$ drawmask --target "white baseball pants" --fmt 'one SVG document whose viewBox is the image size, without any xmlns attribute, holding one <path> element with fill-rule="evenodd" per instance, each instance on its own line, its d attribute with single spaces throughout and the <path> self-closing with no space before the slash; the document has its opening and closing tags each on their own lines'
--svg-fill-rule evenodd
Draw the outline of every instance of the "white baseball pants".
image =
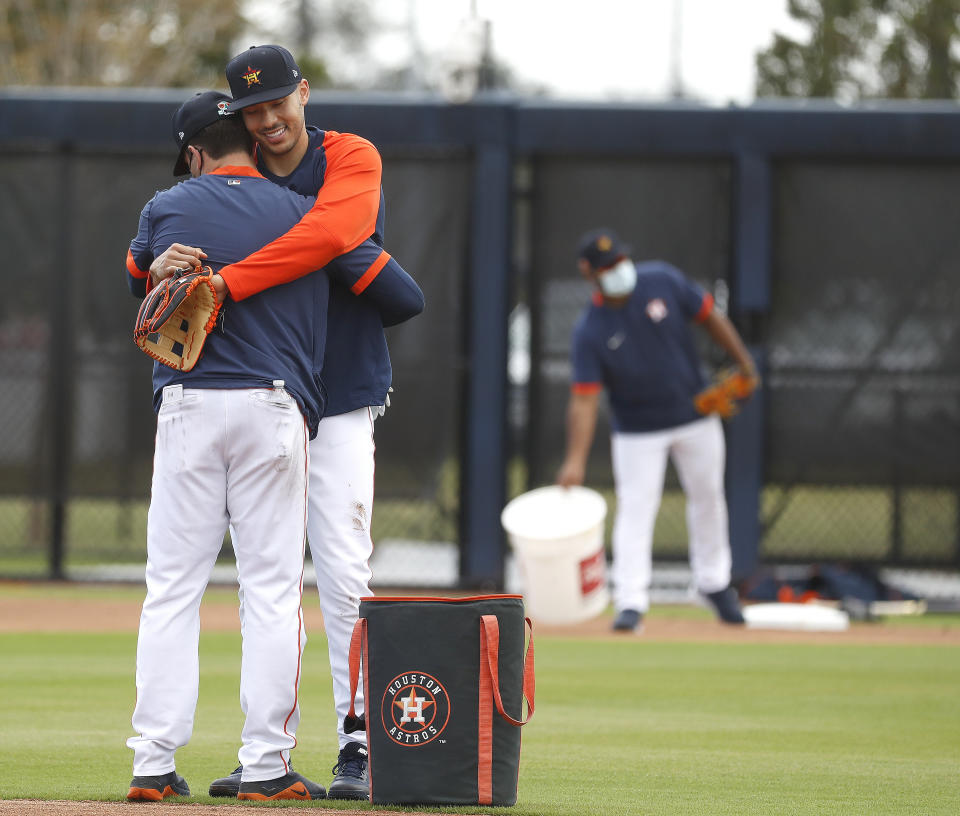
<svg viewBox="0 0 960 816">
<path fill-rule="evenodd" d="M 308 535 L 327 638 L 340 749 L 351 741 L 367 744 L 364 730 L 347 735 L 343 731 L 343 720 L 350 708 L 349 675 L 349 646 L 354 624 L 358 618 L 359 598 L 370 595 L 371 572 L 369 562 L 373 548 L 370 529 L 374 495 L 374 420 L 376 408 L 363 408 L 347 413 L 323 418 L 319 424 L 318 434 L 310 443 Z M 364 711 L 361 681 L 358 687 L 355 711 L 359 713 Z"/>
<path fill-rule="evenodd" d="M 306 425 L 295 401 L 282 389 L 189 389 L 168 385 L 159 414 L 147 538 L 146 597 L 141 614 L 137 653 L 137 700 L 131 723 L 138 734 L 126 742 L 134 752 L 133 775 L 159 775 L 175 769 L 174 752 L 190 740 L 198 693 L 199 671 L 198 651 L 200 602 L 229 523 L 239 533 L 234 543 L 243 601 L 243 650 L 241 668 L 241 705 L 246 715 L 240 752 L 244 781 L 273 779 L 286 774 L 299 720 L 298 692 L 302 652 L 306 641 L 301 610 L 308 458 Z"/>
<path fill-rule="evenodd" d="M 693 583 L 700 592 L 707 593 L 724 589 L 731 580 L 731 560 L 727 508 L 724 490 L 725 444 L 721 420 L 714 415 L 672 428 L 648 433 L 613 433 L 611 439 L 612 459 L 617 501 L 617 508 L 613 531 L 613 598 L 616 609 L 648 610 L 652 567 L 652 549 L 654 526 L 661 501 L 668 455 L 673 462 L 686 498 L 686 518 Z"/>
</svg>

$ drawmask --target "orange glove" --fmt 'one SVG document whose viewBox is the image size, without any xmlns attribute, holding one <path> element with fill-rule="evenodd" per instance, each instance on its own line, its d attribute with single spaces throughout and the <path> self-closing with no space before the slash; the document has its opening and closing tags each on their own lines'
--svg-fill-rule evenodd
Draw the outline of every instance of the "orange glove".
<svg viewBox="0 0 960 816">
<path fill-rule="evenodd" d="M 724 419 L 729 419 L 739 411 L 739 403 L 745 401 L 753 394 L 760 382 L 759 377 L 745 374 L 738 370 L 726 370 L 719 373 L 714 383 L 710 386 L 697 394 L 694 398 L 694 406 L 701 415 L 717 414 Z"/>
</svg>

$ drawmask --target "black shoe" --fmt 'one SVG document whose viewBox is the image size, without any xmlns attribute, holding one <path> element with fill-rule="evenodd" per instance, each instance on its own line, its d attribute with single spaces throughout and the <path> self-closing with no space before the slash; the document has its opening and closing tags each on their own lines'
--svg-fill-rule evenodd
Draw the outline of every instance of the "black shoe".
<svg viewBox="0 0 960 816">
<path fill-rule="evenodd" d="M 635 632 L 640 625 L 643 617 L 641 612 L 633 609 L 624 609 L 618 613 L 613 623 L 612 627 L 614 631 L 629 632 Z"/>
<path fill-rule="evenodd" d="M 335 777 L 328 790 L 327 799 L 369 800 L 369 783 L 367 774 L 368 754 L 366 746 L 357 742 L 349 742 L 339 753 L 338 761 L 332 770 Z"/>
<path fill-rule="evenodd" d="M 212 797 L 227 797 L 236 799 L 239 792 L 242 770 L 242 765 L 239 766 L 228 776 L 214 780 L 210 785 L 208 793 Z"/>
<path fill-rule="evenodd" d="M 300 774 L 292 771 L 276 779 L 252 782 L 241 781 L 237 797 L 241 800 L 278 800 L 282 799 L 315 800 L 326 798 L 326 792 L 323 786 L 309 780 Z"/>
<path fill-rule="evenodd" d="M 173 770 L 166 774 L 158 776 L 135 776 L 130 783 L 127 799 L 131 801 L 160 801 L 171 796 L 190 796 L 190 791 L 187 782 Z"/>
<path fill-rule="evenodd" d="M 736 590 L 729 586 L 725 589 L 711 593 L 704 593 L 707 599 L 714 608 L 721 621 L 730 624 L 744 624 L 745 622 Z"/>
</svg>

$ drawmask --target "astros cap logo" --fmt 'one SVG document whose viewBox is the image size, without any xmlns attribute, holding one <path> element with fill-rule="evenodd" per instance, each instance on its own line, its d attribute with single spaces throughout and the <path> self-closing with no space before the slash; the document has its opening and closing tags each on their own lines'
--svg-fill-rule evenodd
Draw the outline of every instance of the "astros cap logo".
<svg viewBox="0 0 960 816">
<path fill-rule="evenodd" d="M 443 685 L 431 675 L 422 672 L 410 671 L 397 676 L 388 684 L 381 703 L 381 718 L 383 726 L 391 740 L 403 746 L 415 747 L 433 741 L 441 734 L 449 721 L 450 711 L 449 697 Z"/>
<path fill-rule="evenodd" d="M 608 252 L 612 247 L 612 241 L 609 236 L 604 235 L 599 237 L 596 242 L 596 248 L 602 252 Z"/>
<path fill-rule="evenodd" d="M 247 87 L 257 84 L 261 84 L 259 77 L 262 70 L 256 70 L 248 65 L 247 68 L 247 72 L 241 75 L 243 79 L 245 79 L 247 83 Z"/>
</svg>

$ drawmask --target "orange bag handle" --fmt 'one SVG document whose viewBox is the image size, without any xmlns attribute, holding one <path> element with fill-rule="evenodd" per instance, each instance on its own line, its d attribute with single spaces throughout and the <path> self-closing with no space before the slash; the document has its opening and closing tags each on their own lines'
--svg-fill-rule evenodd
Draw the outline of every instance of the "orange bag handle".
<svg viewBox="0 0 960 816">
<path fill-rule="evenodd" d="M 492 709 L 494 704 L 502 719 L 515 726 L 521 726 L 529 722 L 534 713 L 535 682 L 534 659 L 534 646 L 532 634 L 532 624 L 529 618 L 523 619 L 530 630 L 529 645 L 524 659 L 523 682 L 523 696 L 527 703 L 528 713 L 525 720 L 517 720 L 505 712 L 499 688 L 499 625 L 497 615 L 482 615 L 480 630 L 480 658 L 477 779 L 478 805 L 492 805 L 493 789 L 493 722 Z"/>
<path fill-rule="evenodd" d="M 360 617 L 356 622 L 352 633 L 349 652 L 350 698 L 350 708 L 344 719 L 344 733 L 352 733 L 366 728 L 365 714 L 357 716 L 355 712 L 355 701 L 358 684 L 361 661 L 368 666 L 367 643 L 367 618 Z M 366 692 L 366 684 L 365 682 L 364 697 L 365 703 L 368 698 Z"/>
<path fill-rule="evenodd" d="M 524 619 L 530 633 L 528 646 L 524 661 L 523 680 L 523 696 L 527 703 L 528 714 L 525 720 L 517 720 L 507 714 L 504 708 L 499 687 L 499 625 L 497 615 L 482 615 L 480 637 L 481 643 L 481 675 L 486 674 L 491 686 L 491 691 L 498 711 L 502 718 L 514 726 L 523 726 L 533 717 L 535 706 L 535 680 L 534 645 L 530 618 Z M 488 671 L 484 673 L 484 663 Z"/>
</svg>

